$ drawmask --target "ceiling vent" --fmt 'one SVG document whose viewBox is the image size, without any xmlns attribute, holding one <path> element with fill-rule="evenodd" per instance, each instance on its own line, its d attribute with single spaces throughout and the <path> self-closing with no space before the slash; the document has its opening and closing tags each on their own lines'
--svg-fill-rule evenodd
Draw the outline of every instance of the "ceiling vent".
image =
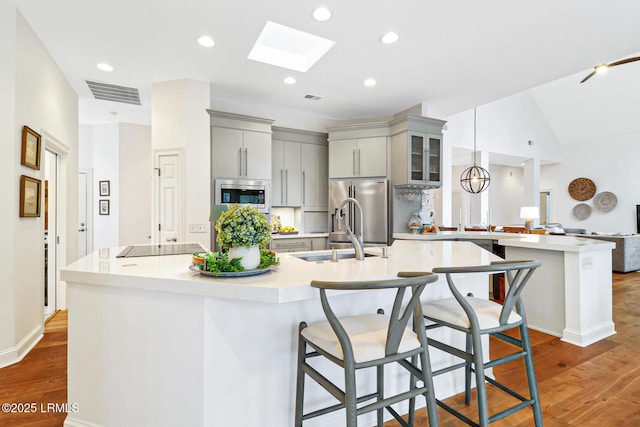
<svg viewBox="0 0 640 427">
<path fill-rule="evenodd" d="M 87 80 L 86 82 L 90 89 L 95 99 L 117 102 L 135 105 L 141 105 L 139 93 L 138 89 Z"/>
<path fill-rule="evenodd" d="M 322 96 L 308 94 L 303 97 L 306 99 L 308 99 L 317 101 L 323 98 L 322 97 Z"/>
</svg>

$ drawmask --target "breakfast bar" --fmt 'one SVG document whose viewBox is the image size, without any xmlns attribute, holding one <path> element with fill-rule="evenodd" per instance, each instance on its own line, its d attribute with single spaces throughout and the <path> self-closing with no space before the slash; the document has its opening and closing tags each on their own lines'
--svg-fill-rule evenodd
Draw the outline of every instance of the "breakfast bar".
<svg viewBox="0 0 640 427">
<path fill-rule="evenodd" d="M 296 332 L 300 321 L 314 322 L 325 318 L 316 291 L 308 285 L 313 280 L 341 281 L 392 278 L 400 271 L 430 271 L 437 266 L 485 265 L 500 258 L 468 242 L 396 241 L 388 250 L 388 257 L 383 259 L 381 248 L 366 248 L 367 257 L 362 261 L 346 258 L 335 263 L 316 259 L 305 260 L 305 255 L 327 255 L 327 251 L 281 254 L 279 266 L 261 275 L 219 278 L 204 276 L 189 269 L 191 254 L 178 255 L 116 258 L 123 248 L 102 249 L 66 266 L 60 274 L 68 287 L 68 401 L 77 403 L 78 410 L 69 413 L 64 426 L 206 426 L 261 425 L 288 426 L 293 424 L 296 356 Z M 346 313 L 359 313 L 371 304 L 389 310 L 393 297 L 385 292 L 342 292 L 331 297 L 336 308 Z M 444 398 L 463 390 L 463 372 L 437 376 L 435 383 L 437 397 Z M 460 289 L 488 299 L 489 280 L 486 273 L 468 274 Z M 335 402 L 325 391 L 308 383 L 307 394 L 309 408 Z M 423 300 L 450 297 L 446 281 L 442 277 L 424 291 Z M 344 425 L 342 411 L 309 421 L 304 426 Z M 408 378 L 405 373 L 390 371 L 385 378 L 388 387 L 404 387 Z M 443 340 L 461 345 L 464 338 L 451 332 L 429 332 Z M 446 356 L 435 350 L 432 355 L 433 370 L 451 363 Z M 375 425 L 375 419 L 362 416 L 363 425 Z M 376 383 L 372 372 L 363 382 L 372 386 Z M 397 411 L 407 413 L 407 405 L 399 404 Z M 424 399 L 417 399 L 417 405 L 424 406 Z M 339 253 L 354 253 L 351 249 Z"/>
<path fill-rule="evenodd" d="M 615 334 L 612 310 L 612 278 L 611 274 L 612 254 L 615 244 L 611 242 L 568 236 L 488 232 L 445 232 L 423 234 L 395 233 L 393 238 L 423 241 L 476 241 L 484 247 L 489 241 L 501 248 L 507 259 L 535 259 L 541 261 L 542 265 L 522 293 L 530 328 L 560 337 L 564 341 L 581 346 L 586 346 Z"/>
</svg>

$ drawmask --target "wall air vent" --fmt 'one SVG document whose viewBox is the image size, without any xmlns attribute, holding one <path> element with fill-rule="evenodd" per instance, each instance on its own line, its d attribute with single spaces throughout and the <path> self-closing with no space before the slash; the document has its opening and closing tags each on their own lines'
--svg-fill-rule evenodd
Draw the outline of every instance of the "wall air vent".
<svg viewBox="0 0 640 427">
<path fill-rule="evenodd" d="M 317 101 L 323 98 L 321 97 L 323 96 L 314 95 L 310 94 L 308 94 L 303 97 L 306 99 L 308 99 Z"/>
<path fill-rule="evenodd" d="M 110 84 L 86 80 L 86 82 L 92 93 L 95 99 L 111 101 L 135 105 L 141 105 L 139 93 L 138 89 Z"/>
</svg>

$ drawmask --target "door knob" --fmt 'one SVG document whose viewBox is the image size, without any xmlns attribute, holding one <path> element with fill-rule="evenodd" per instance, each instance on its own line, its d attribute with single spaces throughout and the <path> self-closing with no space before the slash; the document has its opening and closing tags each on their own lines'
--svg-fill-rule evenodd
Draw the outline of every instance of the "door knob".
<svg viewBox="0 0 640 427">
<path fill-rule="evenodd" d="M 87 229 L 82 228 L 77 231 L 81 232 L 85 232 L 86 230 Z"/>
</svg>

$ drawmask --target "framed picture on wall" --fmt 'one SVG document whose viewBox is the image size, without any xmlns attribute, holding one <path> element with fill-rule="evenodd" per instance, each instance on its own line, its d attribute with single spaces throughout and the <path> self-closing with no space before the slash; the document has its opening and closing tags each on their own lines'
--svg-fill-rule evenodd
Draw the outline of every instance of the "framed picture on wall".
<svg viewBox="0 0 640 427">
<path fill-rule="evenodd" d="M 99 214 L 102 215 L 109 215 L 110 206 L 109 205 L 109 200 L 99 200 Z"/>
<path fill-rule="evenodd" d="M 104 181 L 99 181 L 99 196 L 110 196 L 110 183 L 109 179 Z"/>
<path fill-rule="evenodd" d="M 23 126 L 22 137 L 22 145 L 21 164 L 34 169 L 39 170 L 40 168 L 41 140 L 41 135 L 26 126 Z"/>
<path fill-rule="evenodd" d="M 20 202 L 19 217 L 40 217 L 40 203 L 41 181 L 24 175 L 22 175 L 20 181 Z"/>
</svg>

